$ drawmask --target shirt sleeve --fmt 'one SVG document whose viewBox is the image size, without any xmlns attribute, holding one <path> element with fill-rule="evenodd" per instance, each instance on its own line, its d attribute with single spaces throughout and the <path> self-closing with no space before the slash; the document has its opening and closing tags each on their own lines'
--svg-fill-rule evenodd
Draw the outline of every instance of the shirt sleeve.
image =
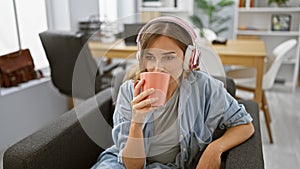
<svg viewBox="0 0 300 169">
<path fill-rule="evenodd" d="M 114 126 L 112 131 L 112 135 L 113 139 L 115 145 L 119 151 L 118 156 L 118 162 L 123 163 L 122 156 L 122 151 L 125 146 L 126 143 L 128 138 L 130 125 L 131 121 L 131 101 L 133 97 L 133 86 L 131 81 L 128 81 L 121 85 L 119 92 L 115 109 L 113 119 Z"/>
<path fill-rule="evenodd" d="M 231 96 L 226 90 L 224 87 L 223 83 L 217 80 L 211 79 L 209 83 L 206 91 L 211 94 L 208 94 L 208 95 L 206 107 L 208 114 L 207 113 L 206 123 L 208 126 L 213 125 L 209 127 L 214 127 L 218 126 L 222 129 L 244 124 L 250 123 L 252 120 L 252 118 L 243 105 L 238 103 L 236 99 Z"/>
<path fill-rule="evenodd" d="M 113 139 L 115 145 L 119 151 L 117 155 L 118 157 L 118 162 L 122 164 L 124 164 L 122 156 L 123 150 L 127 141 L 129 133 L 132 116 L 131 100 L 133 99 L 133 93 L 134 89 L 132 81 L 128 81 L 121 85 L 119 92 L 115 109 L 113 119 L 114 127 L 112 131 L 112 135 Z M 143 168 L 145 169 L 146 167 L 146 161 Z"/>
</svg>

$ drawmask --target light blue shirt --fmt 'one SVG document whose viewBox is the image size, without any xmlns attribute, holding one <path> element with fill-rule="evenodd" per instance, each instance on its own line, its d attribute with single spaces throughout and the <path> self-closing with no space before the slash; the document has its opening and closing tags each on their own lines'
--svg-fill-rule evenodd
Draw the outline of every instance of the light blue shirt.
<svg viewBox="0 0 300 169">
<path fill-rule="evenodd" d="M 176 157 L 175 164 L 168 164 L 176 168 L 185 168 L 190 165 L 195 158 L 212 140 L 212 134 L 218 126 L 222 129 L 242 124 L 250 123 L 252 120 L 251 116 L 247 113 L 243 105 L 239 104 L 225 89 L 223 83 L 217 80 L 205 73 L 200 71 L 194 71 L 186 75 L 188 76 L 181 81 L 180 87 L 178 111 L 179 136 L 180 152 Z M 114 145 L 106 150 L 101 154 L 100 159 L 107 154 L 115 154 L 118 158 L 118 163 L 123 163 L 122 156 L 122 151 L 126 143 L 128 137 L 131 120 L 131 101 L 133 98 L 134 87 L 133 81 L 129 80 L 122 84 L 119 93 L 113 118 L 114 126 L 112 133 Z M 151 137 L 153 136 L 153 111 L 147 114 L 143 128 L 145 151 L 147 155 L 149 151 Z M 151 168 L 155 166 L 162 168 L 166 168 L 167 167 L 157 163 L 149 164 L 145 164 L 144 168 L 148 168 L 151 164 Z"/>
</svg>

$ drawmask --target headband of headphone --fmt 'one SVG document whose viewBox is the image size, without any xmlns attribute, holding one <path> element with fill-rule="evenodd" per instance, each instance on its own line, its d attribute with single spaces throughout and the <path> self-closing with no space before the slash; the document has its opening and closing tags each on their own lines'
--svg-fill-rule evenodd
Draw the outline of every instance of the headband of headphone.
<svg viewBox="0 0 300 169">
<path fill-rule="evenodd" d="M 147 24 L 143 26 L 139 32 L 136 40 L 138 48 L 138 50 L 136 56 L 139 61 L 140 61 L 140 57 L 141 47 L 140 40 L 141 36 L 149 27 L 151 25 L 158 22 L 169 22 L 174 23 L 182 28 L 187 31 L 187 32 L 190 36 L 192 39 L 192 41 L 193 45 L 189 45 L 186 50 L 184 60 L 184 64 L 183 66 L 184 70 L 192 70 L 198 66 L 200 54 L 197 47 L 197 41 L 198 37 L 193 28 L 187 23 L 183 20 L 179 18 L 172 16 L 164 16 L 150 20 Z"/>
</svg>

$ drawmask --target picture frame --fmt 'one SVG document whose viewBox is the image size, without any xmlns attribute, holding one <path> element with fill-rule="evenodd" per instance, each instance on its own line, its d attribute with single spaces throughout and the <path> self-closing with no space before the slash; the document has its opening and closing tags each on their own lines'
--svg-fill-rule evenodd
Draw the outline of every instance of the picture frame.
<svg viewBox="0 0 300 169">
<path fill-rule="evenodd" d="M 271 30 L 274 31 L 290 31 L 291 19 L 291 15 L 287 14 L 272 14 L 271 21 Z"/>
</svg>

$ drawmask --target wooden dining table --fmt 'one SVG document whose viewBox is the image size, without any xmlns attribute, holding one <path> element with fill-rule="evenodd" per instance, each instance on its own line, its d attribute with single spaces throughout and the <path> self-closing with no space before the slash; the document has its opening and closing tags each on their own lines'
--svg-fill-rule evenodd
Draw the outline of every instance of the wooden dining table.
<svg viewBox="0 0 300 169">
<path fill-rule="evenodd" d="M 226 45 L 219 44 L 217 45 L 213 45 L 214 50 L 215 49 L 224 65 L 240 65 L 245 66 L 252 67 L 256 68 L 256 88 L 254 94 L 254 99 L 260 106 L 262 99 L 262 85 L 264 70 L 264 60 L 266 56 L 266 51 L 264 41 L 256 39 L 252 40 L 228 40 Z M 88 44 L 92 54 L 95 58 L 104 56 L 110 59 L 118 58 L 122 58 L 127 59 L 135 57 L 137 50 L 137 46 L 126 46 L 123 40 L 118 40 L 113 43 L 106 44 L 95 41 L 90 41 Z"/>
</svg>

